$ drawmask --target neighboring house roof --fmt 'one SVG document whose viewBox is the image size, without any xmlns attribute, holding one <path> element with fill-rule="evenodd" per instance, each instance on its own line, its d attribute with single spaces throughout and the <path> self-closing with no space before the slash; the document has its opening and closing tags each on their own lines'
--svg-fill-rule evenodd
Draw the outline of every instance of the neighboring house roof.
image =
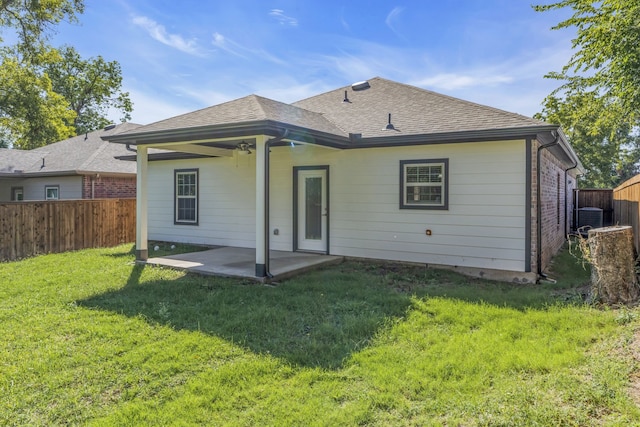
<svg viewBox="0 0 640 427">
<path fill-rule="evenodd" d="M 35 164 L 39 160 L 41 160 L 41 154 L 29 151 L 16 149 L 0 148 L 0 175 L 5 174 L 21 173 L 25 167 Z"/>
<path fill-rule="evenodd" d="M 107 174 L 136 174 L 136 166 L 130 162 L 120 160 L 115 157 L 131 154 L 124 145 L 107 143 L 102 137 L 108 137 L 123 132 L 132 131 L 141 125 L 130 123 L 124 123 L 118 125 L 80 135 L 58 142 L 31 150 L 3 149 L 0 153 L 0 176 L 25 176 L 94 174 L 98 173 Z"/>
<path fill-rule="evenodd" d="M 561 141 L 561 147 L 555 150 L 569 163 L 580 163 L 558 126 L 549 124 L 529 117 L 466 101 L 386 79 L 376 77 L 363 83 L 343 87 L 290 104 L 286 104 L 253 95 L 171 118 L 106 138 L 112 142 L 135 144 L 155 144 L 159 148 L 164 143 L 192 141 L 201 145 L 222 145 L 211 141 L 235 137 L 239 138 L 262 134 L 281 138 L 287 130 L 286 140 L 308 142 L 340 148 L 351 148 L 457 142 L 486 141 L 501 139 L 532 137 L 547 141 L 557 136 Z"/>
</svg>

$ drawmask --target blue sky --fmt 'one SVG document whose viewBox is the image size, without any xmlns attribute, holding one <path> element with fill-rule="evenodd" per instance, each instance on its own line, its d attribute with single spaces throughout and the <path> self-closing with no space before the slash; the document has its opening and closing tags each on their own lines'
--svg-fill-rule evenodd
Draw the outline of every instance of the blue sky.
<svg viewBox="0 0 640 427">
<path fill-rule="evenodd" d="M 571 55 L 571 31 L 550 31 L 552 26 L 569 16 L 570 11 L 535 12 L 528 0 L 462 0 L 362 1 L 244 0 L 222 1 L 192 0 L 86 0 L 86 9 L 78 24 L 62 24 L 51 41 L 53 45 L 70 44 L 85 58 L 101 55 L 108 60 L 117 60 L 122 66 L 124 90 L 130 93 L 134 106 L 132 121 L 144 124 L 251 94 L 256 94 L 284 102 L 290 102 L 355 82 L 378 76 L 529 116 L 540 110 L 542 101 L 559 83 L 542 77 L 550 71 L 558 71 Z"/>
</svg>

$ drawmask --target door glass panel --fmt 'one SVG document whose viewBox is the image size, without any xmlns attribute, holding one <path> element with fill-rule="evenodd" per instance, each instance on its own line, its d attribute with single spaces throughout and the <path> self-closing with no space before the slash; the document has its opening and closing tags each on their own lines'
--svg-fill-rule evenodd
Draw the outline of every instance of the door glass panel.
<svg viewBox="0 0 640 427">
<path fill-rule="evenodd" d="M 305 238 L 312 240 L 320 240 L 322 237 L 322 177 L 307 177 L 305 180 Z"/>
</svg>

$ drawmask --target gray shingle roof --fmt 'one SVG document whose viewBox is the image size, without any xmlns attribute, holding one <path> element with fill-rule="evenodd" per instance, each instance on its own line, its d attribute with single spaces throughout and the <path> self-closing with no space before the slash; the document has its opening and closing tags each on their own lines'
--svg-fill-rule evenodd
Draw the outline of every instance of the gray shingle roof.
<svg viewBox="0 0 640 427">
<path fill-rule="evenodd" d="M 369 80 L 370 88 L 363 90 L 355 90 L 349 85 L 290 104 L 283 103 L 258 96 L 252 95 L 147 125 L 110 139 L 122 143 L 157 143 L 250 135 L 254 132 L 274 135 L 274 122 L 279 129 L 283 127 L 294 128 L 294 139 L 308 132 L 317 142 L 338 147 L 360 147 L 388 144 L 398 145 L 436 141 L 504 137 L 531 135 L 543 130 L 549 131 L 553 126 L 531 118 L 440 94 L 412 86 L 376 77 Z M 395 130 L 385 130 L 389 113 Z M 342 102 L 347 91 L 348 102 Z"/>
<path fill-rule="evenodd" d="M 546 124 L 531 118 L 455 98 L 412 86 L 377 77 L 369 80 L 370 88 L 358 91 L 353 90 L 350 85 L 293 103 L 292 105 L 321 113 L 331 122 L 351 133 L 361 133 L 364 138 L 427 134 L 538 126 Z M 386 130 L 389 112 L 395 131 Z M 350 102 L 343 102 L 345 90 Z"/>
<path fill-rule="evenodd" d="M 25 150 L 12 149 L 4 148 L 0 148 L 0 173 L 15 173 L 35 163 L 39 160 L 41 160 L 41 154 Z"/>
<path fill-rule="evenodd" d="M 22 174 L 45 174 L 50 175 L 76 173 L 102 173 L 135 174 L 136 170 L 135 163 L 116 159 L 115 156 L 120 156 L 131 154 L 124 145 L 107 143 L 102 137 L 121 133 L 133 130 L 141 125 L 130 123 L 124 123 L 107 130 L 103 129 L 76 136 L 65 140 L 32 150 L 3 149 L 0 153 L 0 173 L 15 173 L 15 170 L 22 170 Z"/>
<path fill-rule="evenodd" d="M 332 134 L 347 136 L 345 132 L 329 121 L 321 114 L 301 108 L 255 95 L 250 95 L 245 97 L 167 119 L 136 129 L 132 134 L 152 133 L 171 130 L 235 124 L 265 121 L 274 121 Z"/>
</svg>

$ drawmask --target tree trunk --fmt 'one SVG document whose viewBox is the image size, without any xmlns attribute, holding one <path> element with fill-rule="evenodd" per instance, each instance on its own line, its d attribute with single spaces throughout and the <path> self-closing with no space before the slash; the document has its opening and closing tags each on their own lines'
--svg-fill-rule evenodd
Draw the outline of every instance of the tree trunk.
<svg viewBox="0 0 640 427">
<path fill-rule="evenodd" d="M 636 276 L 632 228 L 628 226 L 614 226 L 589 230 L 588 234 L 591 268 L 591 289 L 594 300 L 609 305 L 630 305 L 636 302 L 640 295 L 640 287 Z"/>
</svg>

